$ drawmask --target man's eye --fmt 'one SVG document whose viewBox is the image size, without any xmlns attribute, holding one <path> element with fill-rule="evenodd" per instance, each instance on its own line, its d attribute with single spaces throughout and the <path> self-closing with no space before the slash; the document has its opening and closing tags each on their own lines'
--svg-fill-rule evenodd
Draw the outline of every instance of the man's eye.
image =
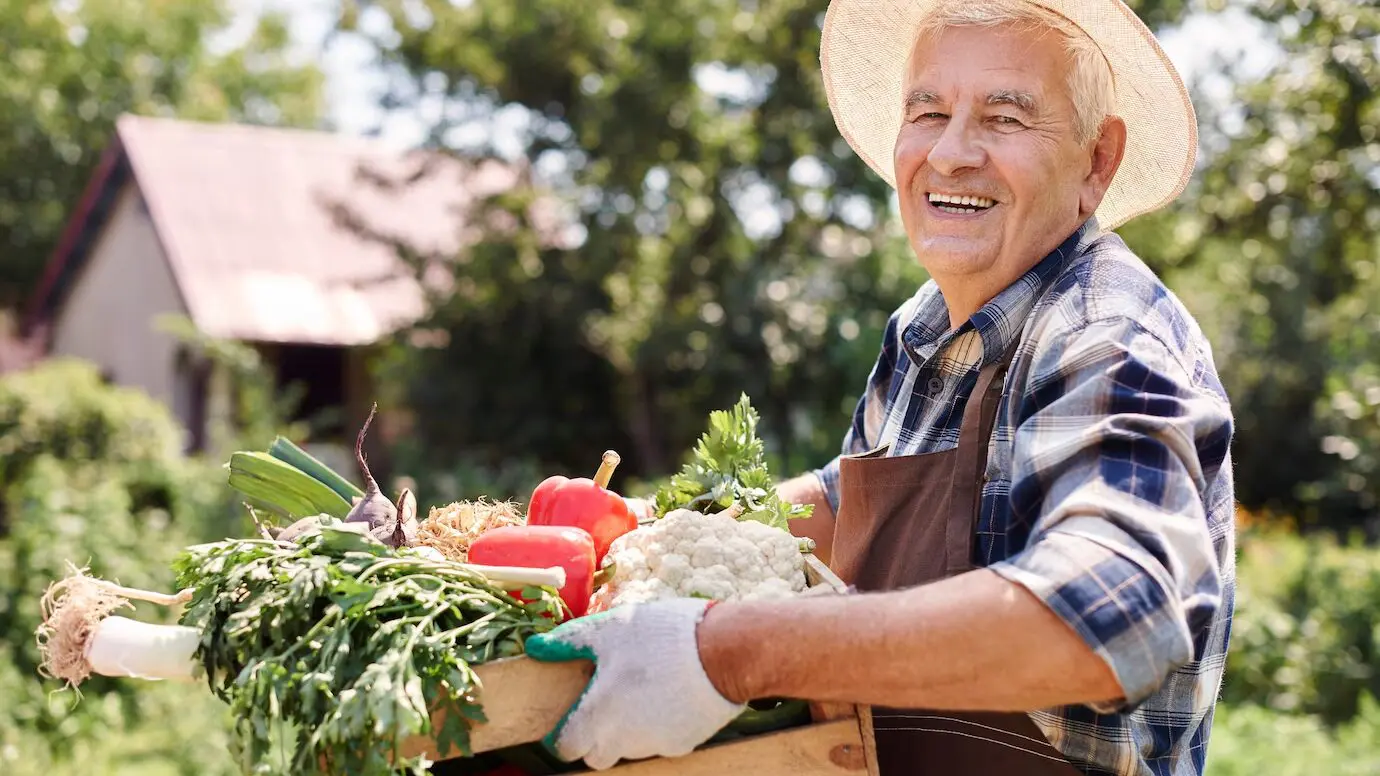
<svg viewBox="0 0 1380 776">
<path fill-rule="evenodd" d="M 948 117 L 944 114 L 939 112 L 924 112 L 915 117 L 917 121 L 922 120 L 930 121 L 933 120 L 941 120 Z"/>
<path fill-rule="evenodd" d="M 993 118 L 995 122 L 1001 125 L 1012 126 L 1022 126 L 1022 122 L 1017 118 L 1009 116 L 997 116 Z"/>
</svg>

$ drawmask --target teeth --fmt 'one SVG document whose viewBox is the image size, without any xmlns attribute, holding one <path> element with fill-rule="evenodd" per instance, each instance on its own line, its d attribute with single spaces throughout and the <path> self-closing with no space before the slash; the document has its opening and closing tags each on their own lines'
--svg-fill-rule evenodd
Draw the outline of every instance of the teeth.
<svg viewBox="0 0 1380 776">
<path fill-rule="evenodd" d="M 929 201 L 934 204 L 941 204 L 962 205 L 971 207 L 984 208 L 990 207 L 995 204 L 994 200 L 985 197 L 961 196 L 930 192 L 928 196 Z"/>
</svg>

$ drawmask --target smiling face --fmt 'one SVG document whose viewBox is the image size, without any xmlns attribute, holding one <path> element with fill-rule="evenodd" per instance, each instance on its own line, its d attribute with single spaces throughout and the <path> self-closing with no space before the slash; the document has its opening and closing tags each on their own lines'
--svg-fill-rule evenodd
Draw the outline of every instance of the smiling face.
<svg viewBox="0 0 1380 776">
<path fill-rule="evenodd" d="M 1124 125 L 1113 117 L 1087 142 L 1079 142 L 1076 110 L 1070 95 L 1071 60 L 1057 34 L 1008 25 L 992 27 L 950 27 L 918 41 L 904 82 L 904 120 L 897 137 L 894 159 L 902 220 L 919 261 L 939 283 L 953 312 L 961 321 L 1049 253 L 1097 209 L 1120 160 L 1125 138 Z"/>
</svg>

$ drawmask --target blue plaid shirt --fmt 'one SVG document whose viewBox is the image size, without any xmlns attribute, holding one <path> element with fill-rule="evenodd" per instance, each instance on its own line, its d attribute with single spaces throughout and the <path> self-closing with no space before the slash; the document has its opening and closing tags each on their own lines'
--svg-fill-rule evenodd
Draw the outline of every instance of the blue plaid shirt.
<svg viewBox="0 0 1380 776">
<path fill-rule="evenodd" d="M 1073 765 L 1086 773 L 1123 775 L 1200 774 L 1227 651 L 1235 586 L 1232 470 L 1229 453 L 1234 421 L 1206 339 L 1180 302 L 1114 233 L 1103 233 L 1092 220 L 957 329 L 951 329 L 946 304 L 932 280 L 890 317 L 880 355 L 843 444 L 843 454 L 861 453 L 889 442 L 892 456 L 952 449 L 957 443 L 963 410 L 983 364 L 1000 358 L 1015 337 L 1021 339 L 1007 375 L 991 443 L 975 544 L 976 562 L 1036 594 L 1109 664 L 1125 693 L 1125 702 L 1111 707 L 1080 705 L 1036 711 L 1030 717 Z M 834 507 L 839 503 L 837 458 L 817 472 Z"/>
</svg>

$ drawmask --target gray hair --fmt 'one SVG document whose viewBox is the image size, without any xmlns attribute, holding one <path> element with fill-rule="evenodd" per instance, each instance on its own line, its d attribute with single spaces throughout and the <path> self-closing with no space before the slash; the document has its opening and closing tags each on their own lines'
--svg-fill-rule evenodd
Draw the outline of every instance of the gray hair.
<svg viewBox="0 0 1380 776">
<path fill-rule="evenodd" d="M 1029 29 L 1051 31 L 1060 36 L 1070 60 L 1069 92 L 1075 113 L 1075 134 L 1080 145 L 1098 136 L 1104 120 L 1115 110 L 1114 84 L 1110 66 L 1099 46 L 1078 27 L 1062 15 L 1027 0 L 939 0 L 934 11 L 927 15 L 918 28 L 916 42 L 951 27 L 989 27 L 1011 25 Z"/>
</svg>

